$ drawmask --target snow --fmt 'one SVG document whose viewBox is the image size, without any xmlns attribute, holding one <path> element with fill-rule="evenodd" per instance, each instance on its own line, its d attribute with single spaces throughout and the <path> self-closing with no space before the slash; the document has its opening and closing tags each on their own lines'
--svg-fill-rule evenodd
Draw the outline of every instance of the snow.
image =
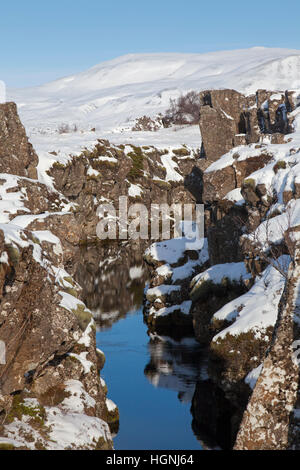
<svg viewBox="0 0 300 470">
<path fill-rule="evenodd" d="M 202 145 L 198 126 L 186 126 L 167 129 L 160 129 L 156 132 L 131 132 L 136 118 L 146 115 L 154 118 L 160 113 L 164 113 L 169 106 L 169 100 L 191 90 L 202 90 L 214 88 L 232 88 L 247 94 L 252 93 L 261 88 L 276 90 L 295 89 L 300 88 L 300 51 L 287 49 L 256 47 L 248 49 L 200 54 L 167 53 L 145 54 L 129 54 L 110 61 L 104 62 L 84 72 L 57 80 L 39 87 L 7 90 L 8 99 L 17 102 L 21 119 L 39 156 L 38 172 L 40 181 L 51 185 L 52 181 L 46 171 L 56 160 L 65 164 L 70 155 L 78 155 L 85 148 L 92 148 L 99 138 L 105 138 L 115 143 L 142 145 L 153 145 L 159 148 L 177 148 L 186 143 L 196 149 Z M 167 170 L 167 180 L 180 181 L 182 176 L 176 171 L 176 165 L 168 155 L 163 159 Z M 59 133 L 59 129 L 63 123 L 69 126 L 69 133 Z M 75 123 L 78 131 L 73 131 Z M 57 155 L 49 154 L 56 151 Z"/>
<path fill-rule="evenodd" d="M 139 279 L 142 276 L 144 271 L 143 266 L 134 266 L 130 268 L 129 272 L 129 276 L 131 280 Z"/>
<path fill-rule="evenodd" d="M 143 188 L 139 185 L 136 185 L 131 183 L 129 188 L 128 190 L 128 194 L 129 196 L 134 198 L 137 197 L 141 197 L 143 192 Z"/>
<path fill-rule="evenodd" d="M 274 48 L 252 48 L 242 50 L 224 51 L 201 54 L 165 53 L 149 54 L 129 54 L 110 61 L 101 63 L 84 72 L 49 83 L 39 87 L 7 91 L 8 97 L 16 101 L 20 106 L 21 116 L 27 127 L 36 127 L 37 113 L 39 117 L 39 125 L 42 129 L 56 130 L 63 123 L 73 125 L 75 120 L 79 130 L 95 127 L 100 128 L 117 128 L 123 126 L 128 119 L 134 122 L 135 118 L 145 115 L 155 116 L 159 112 L 163 112 L 168 107 L 170 98 L 178 97 L 182 92 L 194 89 L 201 90 L 212 88 L 233 88 L 243 92 L 250 93 L 262 88 L 277 90 L 300 87 L 299 75 L 300 67 L 300 51 Z"/>
<path fill-rule="evenodd" d="M 79 448 L 85 448 L 93 442 L 97 443 L 100 438 L 104 438 L 106 440 L 111 440 L 111 435 L 107 423 L 98 418 L 85 415 L 73 412 L 66 413 L 58 408 L 48 408 L 47 411 L 47 423 L 51 428 L 49 435 L 50 439 L 48 448 L 51 450 L 70 449 Z"/>
<path fill-rule="evenodd" d="M 158 286 L 148 289 L 146 293 L 146 297 L 149 301 L 152 297 L 156 297 L 158 298 L 162 296 L 170 295 L 171 294 L 175 291 L 179 292 L 181 288 L 180 286 L 176 285 L 165 285 L 163 284 Z"/>
<path fill-rule="evenodd" d="M 71 357 L 73 357 L 79 361 L 83 367 L 84 371 L 84 374 L 87 374 L 91 372 L 91 368 L 94 366 L 93 362 L 89 361 L 87 358 L 88 352 L 83 352 L 79 354 L 71 353 L 67 354 Z"/>
<path fill-rule="evenodd" d="M 84 413 L 86 408 L 91 408 L 95 407 L 96 402 L 85 390 L 82 383 L 77 380 L 70 380 L 65 383 L 65 391 L 69 393 L 70 397 L 65 398 L 61 404 L 62 408 L 75 412 L 80 413 Z"/>
<path fill-rule="evenodd" d="M 245 379 L 245 383 L 249 385 L 252 390 L 253 390 L 255 386 L 259 376 L 262 370 L 263 364 L 260 364 L 258 367 L 249 372 Z"/>
<path fill-rule="evenodd" d="M 271 95 L 270 100 L 273 101 L 279 101 L 283 98 L 284 94 L 278 93 L 274 93 L 276 94 Z"/>
<path fill-rule="evenodd" d="M 151 308 L 149 314 L 154 316 L 155 317 L 162 317 L 167 316 L 175 312 L 176 311 L 180 311 L 182 314 L 187 315 L 189 314 L 191 309 L 192 303 L 192 301 L 185 301 L 178 305 L 174 305 L 170 307 L 163 307 L 162 309 L 156 310 L 152 307 Z"/>
<path fill-rule="evenodd" d="M 262 152 L 262 148 L 255 148 L 255 144 L 245 146 L 239 146 L 235 147 L 221 157 L 210 165 L 205 171 L 205 173 L 209 173 L 215 171 L 221 170 L 226 167 L 232 165 L 237 161 L 241 161 L 253 157 L 259 156 Z M 235 158 L 232 156 L 239 154 L 239 158 Z"/>
<path fill-rule="evenodd" d="M 105 388 L 106 387 L 106 383 L 104 379 L 101 377 L 100 376 L 100 381 L 102 388 Z M 104 353 L 100 350 L 98 351 L 101 351 L 102 355 Z"/>
<path fill-rule="evenodd" d="M 75 297 L 71 295 L 66 292 L 60 291 L 59 294 L 62 298 L 60 305 L 64 308 L 71 312 L 72 312 L 78 308 L 78 307 L 82 307 L 83 308 L 87 311 L 91 313 L 87 308 L 84 303 Z"/>
<path fill-rule="evenodd" d="M 300 89 L 300 50 L 253 48 L 247 50 L 225 51 L 203 54 L 132 54 L 100 64 L 87 71 L 39 87 L 8 91 L 9 99 L 17 102 L 20 115 L 30 139 L 39 155 L 38 173 L 39 181 L 53 187 L 53 181 L 46 172 L 54 162 L 67 163 L 72 155 L 77 156 L 86 148 L 91 150 L 99 138 L 105 138 L 116 144 L 152 145 L 166 152 L 160 157 L 166 173 L 165 181 L 183 182 L 173 150 L 186 144 L 190 150 L 201 148 L 201 138 L 198 126 L 175 126 L 168 129 L 161 128 L 156 132 L 131 132 L 136 119 L 144 114 L 155 118 L 159 112 L 164 113 L 168 107 L 170 98 L 176 98 L 187 91 L 217 88 L 232 88 L 247 94 L 262 88 L 274 90 Z M 237 162 L 268 152 L 273 160 L 263 168 L 248 176 L 258 184 L 265 184 L 268 193 L 275 191 L 279 200 L 270 208 L 270 214 L 279 211 L 279 215 L 262 224 L 257 230 L 259 240 L 265 247 L 267 238 L 278 244 L 287 226 L 300 226 L 300 199 L 284 205 L 284 191 L 293 191 L 296 183 L 300 183 L 300 109 L 293 112 L 295 133 L 287 136 L 283 145 L 271 145 L 268 136 L 261 140 L 259 149 L 254 145 L 236 147 L 210 166 L 205 172 L 220 170 Z M 258 337 L 276 321 L 279 301 L 284 285 L 284 277 L 270 265 L 256 280 L 249 292 L 227 304 L 214 315 L 214 319 L 225 320 L 233 323 L 219 333 L 212 341 L 251 330 Z M 85 446 L 93 440 L 97 441 L 100 437 L 111 438 L 107 425 L 100 419 L 84 415 L 85 409 L 95 405 L 94 399 L 88 395 L 79 381 L 69 380 L 65 385 L 70 395 L 59 407 L 47 408 L 47 425 L 51 426 L 50 447 L 55 449 Z M 24 204 L 27 196 L 24 188 L 10 193 L 11 188 L 17 188 L 21 178 L 10 175 L 0 175 L 0 229 L 4 231 L 5 242 L 21 247 L 32 246 L 34 259 L 51 272 L 62 289 L 73 286 L 63 278 L 69 277 L 64 270 L 51 265 L 44 257 L 41 246 L 30 241 L 23 230 L 36 220 L 41 220 L 56 213 L 31 214 Z M 151 245 L 146 254 L 157 262 L 156 273 L 173 284 L 194 275 L 196 268 L 209 260 L 207 240 L 202 238 L 191 239 L 187 229 L 182 237 Z M 232 280 L 249 279 L 243 262 L 214 266 L 194 278 L 193 286 L 208 280 L 219 283 L 225 276 Z M 25 422 L 16 421 L 8 427 L 7 441 L 22 446 L 21 433 L 32 432 L 36 441 L 40 436 Z M 193 302 L 186 300 L 180 305 L 173 305 L 156 310 L 152 307 L 149 313 L 155 316 L 167 316 L 179 310 L 188 316 Z M 34 231 L 34 236 L 41 242 L 45 241 L 54 245 L 58 253 L 62 253 L 59 239 L 48 231 Z M 85 304 L 62 290 L 60 306 L 72 311 Z M 147 295 L 159 296 L 181 290 L 179 285 L 162 285 L 148 290 Z M 170 379 L 171 365 L 162 361 L 153 382 L 162 381 L 162 376 L 170 388 Z M 89 373 L 93 364 L 87 358 L 88 352 L 70 354 L 81 362 L 85 374 Z M 245 204 L 239 187 L 228 193 L 224 198 L 239 205 Z M 94 323 L 92 320 L 78 342 L 89 347 Z M 199 260 L 187 260 L 182 266 L 171 267 L 185 258 L 185 251 L 199 250 Z M 143 189 L 140 185 L 129 183 L 128 195 L 135 198 L 143 195 Z M 249 373 L 245 381 L 253 388 L 260 372 L 260 366 Z M 142 273 L 142 267 L 136 266 L 130 269 L 130 279 L 138 279 Z M 274 165 L 283 159 L 287 167 L 274 172 Z M 117 159 L 108 155 L 98 159 L 117 164 Z M 69 132 L 63 134 L 58 131 L 63 122 L 69 127 Z M 108 398 L 106 402 L 109 411 L 115 410 L 116 405 Z M 99 176 L 99 172 L 90 167 L 87 171 L 88 176 Z M 5 252 L 1 255 L 0 262 L 7 263 L 8 258 Z M 280 100 L 282 95 L 276 92 L 270 100 Z M 110 312 L 109 317 L 119 316 L 119 312 Z M 66 206 L 61 214 L 66 214 L 71 206 Z M 282 263 L 288 264 L 288 257 L 282 257 Z M 110 258 L 105 262 L 112 263 L 116 258 Z M 133 149 L 127 145 L 124 153 Z"/>
<path fill-rule="evenodd" d="M 233 202 L 237 205 L 244 205 L 245 203 L 245 201 L 241 193 L 241 189 L 239 188 L 237 188 L 233 190 L 229 192 L 228 192 L 224 198 L 225 199 Z"/>
<path fill-rule="evenodd" d="M 87 176 L 96 176 L 96 177 L 100 175 L 100 172 L 96 170 L 91 167 L 89 167 L 87 171 Z"/>
<path fill-rule="evenodd" d="M 1 439 L 1 443 L 9 443 L 17 447 L 24 446 L 32 450 L 36 450 L 36 444 L 38 443 L 44 446 L 49 450 L 80 449 L 89 449 L 95 447 L 100 438 L 106 441 L 113 441 L 107 424 L 103 420 L 85 414 L 85 409 L 91 408 L 95 406 L 95 401 L 85 390 L 81 382 L 74 380 L 70 380 L 65 383 L 65 390 L 69 393 L 69 397 L 64 399 L 60 405 L 55 407 L 45 407 L 45 426 L 41 431 L 30 424 L 31 416 L 22 415 L 22 420 L 16 419 L 10 424 L 5 426 L 5 431 L 6 437 Z M 26 398 L 24 401 L 25 406 L 36 409 L 39 414 L 39 404 L 36 399 Z M 29 435 L 30 439 L 26 439 Z"/>
<path fill-rule="evenodd" d="M 251 276 L 247 271 L 244 262 L 240 262 L 238 263 L 226 263 L 212 266 L 210 268 L 194 277 L 192 281 L 191 280 L 191 285 L 194 289 L 198 287 L 203 283 L 207 281 L 211 281 L 215 284 L 220 284 L 225 277 L 231 281 L 239 281 L 252 278 Z"/>
<path fill-rule="evenodd" d="M 69 213 L 67 212 L 44 212 L 44 213 L 36 215 L 31 214 L 29 215 L 23 215 L 15 217 L 11 222 L 16 225 L 24 229 L 26 229 L 29 225 L 35 221 L 42 221 L 46 218 L 50 216 L 50 217 L 54 215 L 65 215 Z"/>
<path fill-rule="evenodd" d="M 162 261 L 168 264 L 174 264 L 184 257 L 185 251 L 190 250 L 202 250 L 200 256 L 205 257 L 208 249 L 206 239 L 192 239 L 184 237 L 180 237 L 178 238 L 174 238 L 166 241 L 154 243 L 145 251 L 145 255 L 157 261 Z"/>
<path fill-rule="evenodd" d="M 161 156 L 162 165 L 163 164 L 166 170 L 166 181 L 175 181 L 179 182 L 183 181 L 183 176 L 176 171 L 177 168 L 179 170 L 177 163 L 173 160 L 171 155 L 168 154 Z"/>
<path fill-rule="evenodd" d="M 13 175 L 5 174 L 0 174 L 0 223 L 7 223 L 11 219 L 11 215 L 15 214 L 19 211 L 30 212 L 24 205 L 24 201 L 26 198 L 26 191 L 22 192 L 21 190 L 14 192 L 9 192 L 10 189 L 18 187 L 18 183 L 21 178 Z"/>
<path fill-rule="evenodd" d="M 285 212 L 279 215 L 266 220 L 260 224 L 253 234 L 247 235 L 247 237 L 260 245 L 263 250 L 267 251 L 271 243 L 277 244 L 281 242 L 283 239 L 285 231 L 289 228 L 300 226 L 300 200 L 298 199 L 296 200 L 291 200 L 287 206 Z"/>
<path fill-rule="evenodd" d="M 161 276 L 165 278 L 168 278 L 172 276 L 173 270 L 170 266 L 169 264 L 165 264 L 161 266 L 159 266 L 156 270 L 156 272 L 158 276 Z"/>
<path fill-rule="evenodd" d="M 191 260 L 187 261 L 184 265 L 173 268 L 171 279 L 174 284 L 178 281 L 186 279 L 193 275 L 197 267 L 201 266 L 202 265 L 208 260 L 208 255 L 206 259 L 205 255 L 206 253 L 202 250 L 200 254 L 200 258 L 197 260 Z"/>
<path fill-rule="evenodd" d="M 117 409 L 117 405 L 110 399 L 107 398 L 106 401 L 106 405 L 109 412 L 112 412 L 116 410 Z"/>
<path fill-rule="evenodd" d="M 49 231 L 34 231 L 33 233 L 36 238 L 41 242 L 45 241 L 55 245 L 61 245 L 60 239 Z"/>
<path fill-rule="evenodd" d="M 95 326 L 95 321 L 92 319 L 91 321 L 82 335 L 78 342 L 78 344 L 80 344 L 86 346 L 87 348 L 90 346 L 91 342 L 91 335 Z"/>
<path fill-rule="evenodd" d="M 63 249 L 59 238 L 57 237 L 49 231 L 33 231 L 32 233 L 41 243 L 45 241 L 54 245 L 53 250 L 56 255 L 61 256 L 63 255 Z"/>
<path fill-rule="evenodd" d="M 213 320 L 226 320 L 234 323 L 223 330 L 212 339 L 215 343 L 219 338 L 223 339 L 227 334 L 234 335 L 238 335 L 243 332 L 253 331 L 255 336 L 259 338 L 262 332 L 269 326 L 273 326 L 276 321 L 278 313 L 278 306 L 285 284 L 285 279 L 273 266 L 268 266 L 261 276 L 258 276 L 253 286 L 250 291 L 236 299 L 228 303 L 213 315 Z M 282 255 L 279 260 L 282 264 L 290 262 L 288 255 Z"/>
<path fill-rule="evenodd" d="M 0 259 L 0 263 L 5 264 L 9 264 L 8 255 L 6 251 L 3 251 L 1 254 Z"/>
</svg>

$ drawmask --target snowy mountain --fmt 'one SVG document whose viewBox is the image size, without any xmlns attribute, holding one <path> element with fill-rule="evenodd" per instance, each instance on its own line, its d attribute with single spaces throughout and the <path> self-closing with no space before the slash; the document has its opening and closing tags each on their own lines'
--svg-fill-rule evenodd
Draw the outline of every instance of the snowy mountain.
<svg viewBox="0 0 300 470">
<path fill-rule="evenodd" d="M 130 121 L 145 114 L 152 116 L 167 109 L 170 98 L 176 97 L 181 93 L 192 89 L 199 90 L 211 88 L 233 88 L 245 93 L 251 93 L 260 88 L 277 89 L 300 88 L 300 50 L 294 50 L 256 47 L 250 49 L 198 54 L 159 53 L 153 54 L 130 54 L 98 65 L 84 72 L 49 83 L 39 87 L 9 91 L 9 99 L 16 101 L 19 106 L 21 117 L 27 128 L 36 127 L 56 129 L 58 124 L 64 122 L 77 124 L 80 128 L 87 129 L 91 126 L 103 131 L 124 127 Z"/>
<path fill-rule="evenodd" d="M 20 116 L 26 128 L 27 133 L 37 152 L 40 160 L 38 169 L 41 179 L 50 184 L 45 172 L 55 160 L 66 162 L 70 155 L 81 153 L 84 147 L 92 147 L 99 138 L 106 138 L 117 144 L 153 145 L 158 148 L 175 147 L 186 143 L 193 148 L 200 148 L 201 139 L 198 125 L 181 128 L 161 129 L 157 132 L 131 132 L 135 119 L 145 115 L 153 117 L 160 112 L 164 113 L 169 105 L 170 99 L 190 90 L 200 90 L 216 88 L 232 88 L 247 94 L 251 93 L 260 88 L 279 90 L 300 88 L 300 50 L 256 47 L 249 49 L 198 54 L 159 53 L 153 54 L 132 54 L 102 63 L 84 72 L 57 80 L 39 87 L 31 88 L 8 90 L 8 99 L 17 103 Z M 68 126 L 69 133 L 60 133 L 61 126 Z M 58 156 L 54 157 L 50 152 L 56 152 Z"/>
</svg>

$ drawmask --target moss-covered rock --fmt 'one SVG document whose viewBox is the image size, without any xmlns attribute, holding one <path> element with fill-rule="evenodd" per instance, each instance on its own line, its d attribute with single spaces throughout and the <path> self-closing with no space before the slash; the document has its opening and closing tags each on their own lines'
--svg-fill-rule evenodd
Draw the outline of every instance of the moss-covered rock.
<svg viewBox="0 0 300 470">
<path fill-rule="evenodd" d="M 111 401 L 111 400 L 107 399 L 106 400 L 105 421 L 108 423 L 110 430 L 112 434 L 117 434 L 119 430 L 119 428 L 120 416 L 118 407 Z"/>
<path fill-rule="evenodd" d="M 104 367 L 106 360 L 105 354 L 99 349 L 96 350 L 97 358 L 97 367 L 100 372 Z"/>
<path fill-rule="evenodd" d="M 7 443 L 1 443 L 0 441 L 0 451 L 3 450 L 9 451 L 16 450 L 16 448 L 13 444 Z"/>
<path fill-rule="evenodd" d="M 30 421 L 41 426 L 43 426 L 45 422 L 46 412 L 44 407 L 40 404 L 32 405 L 33 404 L 28 405 L 25 401 L 24 395 L 21 393 L 14 396 L 13 402 L 8 414 L 7 414 L 5 422 L 7 424 L 12 423 L 16 419 L 21 421 L 23 416 L 30 417 Z"/>
<path fill-rule="evenodd" d="M 181 148 L 172 150 L 175 155 L 180 157 L 181 156 L 186 156 L 190 155 L 190 151 L 187 148 L 183 147 Z"/>
<path fill-rule="evenodd" d="M 156 179 L 152 179 L 154 180 L 151 180 L 153 184 L 154 184 L 159 187 L 159 188 L 163 190 L 167 190 L 171 189 L 171 184 L 169 182 L 161 180 Z"/>
<path fill-rule="evenodd" d="M 15 246 L 11 245 L 8 245 L 6 248 L 8 255 L 10 261 L 13 266 L 17 266 L 19 263 L 21 256 L 19 249 Z"/>
<path fill-rule="evenodd" d="M 246 178 L 243 182 L 242 187 L 245 188 L 252 188 L 254 191 L 256 186 L 256 181 L 252 178 Z"/>
<path fill-rule="evenodd" d="M 228 333 L 223 337 L 219 337 L 215 340 L 211 342 L 210 349 L 211 353 L 210 368 L 212 374 L 217 383 L 221 384 L 224 389 L 230 389 L 239 383 L 243 382 L 249 372 L 260 365 L 271 340 L 273 331 L 273 327 L 271 326 L 259 332 L 252 330 L 234 335 Z"/>
<path fill-rule="evenodd" d="M 72 311 L 76 317 L 78 321 L 80 327 L 82 331 L 85 331 L 92 319 L 92 315 L 90 311 L 87 310 L 84 304 L 78 304 L 76 308 L 72 309 Z"/>
<path fill-rule="evenodd" d="M 139 147 L 132 146 L 133 150 L 133 151 L 128 153 L 128 157 L 130 157 L 132 161 L 132 166 L 127 176 L 130 181 L 132 182 L 139 178 L 143 177 L 143 167 L 144 155 L 141 148 Z"/>
<path fill-rule="evenodd" d="M 101 451 L 105 450 L 103 451 L 113 450 L 113 443 L 112 441 L 108 441 L 101 437 L 98 441 L 96 445 L 95 450 Z"/>
<path fill-rule="evenodd" d="M 286 169 L 287 166 L 285 161 L 283 160 L 278 160 L 274 166 L 273 165 L 273 170 L 276 175 L 280 169 Z"/>
<path fill-rule="evenodd" d="M 211 280 L 202 280 L 201 282 L 197 282 L 190 293 L 190 297 L 193 302 L 204 300 L 213 294 L 218 297 L 222 297 L 227 295 L 228 291 L 241 292 L 245 291 L 245 287 L 242 281 L 240 282 L 230 280 L 228 277 L 224 276 L 220 283 L 215 283 Z"/>
</svg>

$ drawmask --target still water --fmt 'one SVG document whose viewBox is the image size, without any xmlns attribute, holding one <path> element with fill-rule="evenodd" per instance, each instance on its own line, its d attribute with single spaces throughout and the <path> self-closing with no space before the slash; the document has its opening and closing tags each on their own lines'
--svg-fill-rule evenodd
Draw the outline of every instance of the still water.
<svg viewBox="0 0 300 470">
<path fill-rule="evenodd" d="M 118 405 L 120 413 L 120 430 L 114 441 L 115 448 L 119 450 L 147 449 L 168 450 L 188 450 L 201 449 L 201 445 L 192 429 L 191 403 L 197 382 L 203 373 L 203 362 L 202 353 L 196 340 L 190 337 L 180 338 L 176 331 L 176 339 L 147 332 L 147 327 L 143 321 L 142 307 L 144 287 L 149 275 L 143 261 L 141 249 L 134 251 L 126 246 L 113 245 L 100 248 L 92 246 L 82 249 L 75 275 L 77 280 L 82 287 L 84 300 L 95 316 L 97 327 L 97 346 L 105 353 L 106 363 L 101 375 L 108 385 L 108 397 Z"/>
<path fill-rule="evenodd" d="M 192 450 L 202 448 L 192 430 L 192 416 L 190 412 L 191 402 L 197 380 L 201 371 L 199 360 L 199 348 L 196 342 L 191 338 L 186 338 L 176 342 L 170 338 L 155 337 L 150 340 L 141 310 L 137 310 L 118 321 L 109 329 L 99 331 L 97 335 L 97 346 L 106 353 L 106 364 L 101 374 L 107 384 L 110 398 L 117 403 L 120 413 L 120 430 L 114 441 L 115 448 L 119 450 L 146 449 L 175 449 Z"/>
</svg>

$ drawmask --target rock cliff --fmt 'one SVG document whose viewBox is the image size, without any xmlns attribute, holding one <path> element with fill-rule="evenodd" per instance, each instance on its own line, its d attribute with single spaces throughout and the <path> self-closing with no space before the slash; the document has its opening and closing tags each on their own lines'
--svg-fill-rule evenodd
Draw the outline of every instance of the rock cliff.
<svg viewBox="0 0 300 470">
<path fill-rule="evenodd" d="M 0 105 L 0 191 L 1 195 L 0 208 L 0 269 L 0 338 L 1 350 L 0 373 L 0 449 L 112 449 L 112 434 L 108 424 L 111 420 L 111 407 L 107 408 L 106 391 L 100 380 L 99 370 L 103 362 L 95 344 L 95 325 L 91 313 L 81 299 L 82 295 L 81 288 L 64 268 L 75 258 L 80 236 L 71 203 L 60 193 L 37 181 L 37 156 L 28 140 L 13 103 Z"/>
<path fill-rule="evenodd" d="M 188 303 L 188 315 L 192 321 L 196 338 L 209 351 L 208 378 L 198 383 L 193 402 L 194 426 L 208 436 L 210 441 L 227 448 L 246 449 L 280 449 L 299 448 L 298 386 L 298 364 L 294 359 L 298 339 L 299 293 L 299 236 L 300 224 L 299 209 L 300 141 L 298 130 L 300 116 L 297 93 L 260 90 L 254 95 L 245 96 L 233 90 L 210 90 L 201 92 L 200 127 L 202 138 L 201 164 L 201 197 L 197 197 L 205 206 L 205 229 L 207 256 L 203 263 L 196 261 L 204 253 L 198 249 L 193 261 L 188 259 L 186 251 L 182 250 L 181 259 L 168 260 L 168 242 L 162 247 L 155 243 L 146 253 L 146 261 L 151 265 L 151 282 L 146 294 L 146 319 L 149 325 L 178 322 Z M 216 398 L 215 411 L 209 420 L 203 418 L 202 396 L 208 391 Z M 179 281 L 175 272 L 181 269 L 185 273 Z M 227 439 L 222 439 L 221 433 L 226 427 Z M 220 426 L 220 421 L 225 419 L 228 425 Z"/>
<path fill-rule="evenodd" d="M 191 294 L 197 285 L 201 293 L 192 308 L 197 338 L 209 346 L 209 375 L 214 384 L 224 392 L 226 399 L 230 400 L 229 413 L 231 444 L 236 449 L 283 449 L 298 448 L 299 436 L 297 405 L 298 383 L 298 364 L 294 359 L 294 351 L 298 338 L 299 281 L 298 252 L 299 241 L 298 232 L 300 227 L 298 186 L 299 174 L 299 150 L 297 93 L 259 90 L 255 95 L 246 97 L 232 90 L 203 92 L 200 125 L 203 142 L 202 151 L 209 163 L 203 174 L 203 201 L 206 206 L 206 226 L 211 268 L 199 275 L 191 284 Z M 242 262 L 248 274 L 237 271 L 237 266 Z M 219 295 L 219 303 L 212 300 Z M 200 419 L 195 410 L 195 420 Z M 196 390 L 195 403 L 199 400 Z"/>
</svg>

